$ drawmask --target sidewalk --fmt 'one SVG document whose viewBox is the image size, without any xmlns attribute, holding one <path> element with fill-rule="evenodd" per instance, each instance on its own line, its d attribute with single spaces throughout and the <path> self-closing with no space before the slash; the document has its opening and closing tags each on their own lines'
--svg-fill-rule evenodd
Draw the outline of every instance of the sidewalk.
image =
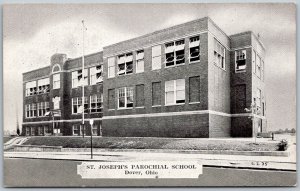
<svg viewBox="0 0 300 191">
<path fill-rule="evenodd" d="M 294 154 L 288 157 L 268 156 L 259 156 L 227 155 L 205 154 L 194 154 L 172 153 L 157 153 L 123 152 L 106 151 L 104 152 L 97 152 L 93 153 L 93 159 L 91 159 L 90 152 L 5 152 L 4 155 L 5 158 L 19 158 L 42 159 L 62 160 L 89 161 L 105 161 L 109 162 L 126 161 L 154 161 L 152 160 L 161 161 L 184 160 L 197 160 L 201 161 L 203 165 L 212 166 L 243 168 L 267 169 L 286 170 L 296 170 L 296 159 Z"/>
</svg>

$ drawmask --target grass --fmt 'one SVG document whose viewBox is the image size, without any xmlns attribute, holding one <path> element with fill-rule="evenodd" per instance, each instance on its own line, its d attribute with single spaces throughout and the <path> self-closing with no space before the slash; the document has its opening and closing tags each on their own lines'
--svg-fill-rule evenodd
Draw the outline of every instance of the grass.
<svg viewBox="0 0 300 191">
<path fill-rule="evenodd" d="M 189 139 L 167 138 L 152 138 L 148 137 L 144 138 L 126 137 L 93 137 L 93 147 L 96 148 L 123 149 L 163 149 L 186 150 L 216 150 L 239 151 L 277 151 L 277 143 L 272 142 L 268 143 L 264 143 L 260 142 L 256 144 L 250 141 L 221 140 L 197 139 Z M 90 148 L 90 138 L 88 137 L 84 138 L 80 137 L 32 137 L 23 144 L 25 145 L 38 145 L 57 146 L 61 146 L 65 148 Z"/>
<path fill-rule="evenodd" d="M 3 143 L 5 143 L 14 138 L 15 137 L 5 137 L 7 136 L 3 137 Z"/>
</svg>

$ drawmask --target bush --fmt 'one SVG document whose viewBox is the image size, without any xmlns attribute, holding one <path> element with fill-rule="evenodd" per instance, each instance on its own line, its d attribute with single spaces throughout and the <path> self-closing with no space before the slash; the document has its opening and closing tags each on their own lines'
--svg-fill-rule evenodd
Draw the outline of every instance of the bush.
<svg viewBox="0 0 300 191">
<path fill-rule="evenodd" d="M 287 140 L 284 139 L 280 141 L 277 145 L 277 150 L 279 151 L 283 151 L 287 150 L 288 144 Z"/>
</svg>

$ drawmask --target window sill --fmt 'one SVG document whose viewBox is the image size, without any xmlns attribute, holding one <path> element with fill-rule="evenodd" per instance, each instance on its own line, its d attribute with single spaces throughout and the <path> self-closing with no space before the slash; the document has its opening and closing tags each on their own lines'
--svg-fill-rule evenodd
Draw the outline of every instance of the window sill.
<svg viewBox="0 0 300 191">
<path fill-rule="evenodd" d="M 246 73 L 246 70 L 240 71 L 236 71 L 235 69 L 235 73 Z"/>
<path fill-rule="evenodd" d="M 108 111 L 115 111 L 115 109 L 108 109 Z"/>
<path fill-rule="evenodd" d="M 181 66 L 182 66 L 186 65 L 184 63 L 182 64 L 177 64 L 170 66 L 165 66 L 165 68 L 173 68 Z"/>
<path fill-rule="evenodd" d="M 195 61 L 191 61 L 193 62 L 189 61 L 189 64 L 193 64 L 198 63 L 201 61 L 199 60 Z"/>
<path fill-rule="evenodd" d="M 130 110 L 134 108 L 132 107 L 130 108 L 119 108 L 116 110 Z"/>
<path fill-rule="evenodd" d="M 200 102 L 191 102 L 188 104 L 200 104 Z"/>
<path fill-rule="evenodd" d="M 151 107 L 161 107 L 161 105 L 154 105 Z"/>
<path fill-rule="evenodd" d="M 118 77 L 125 76 L 133 75 L 135 73 L 129 73 L 131 74 L 118 75 L 117 74 Z"/>
<path fill-rule="evenodd" d="M 176 103 L 174 104 L 169 104 L 164 106 L 172 106 L 185 105 L 185 103 Z"/>
</svg>

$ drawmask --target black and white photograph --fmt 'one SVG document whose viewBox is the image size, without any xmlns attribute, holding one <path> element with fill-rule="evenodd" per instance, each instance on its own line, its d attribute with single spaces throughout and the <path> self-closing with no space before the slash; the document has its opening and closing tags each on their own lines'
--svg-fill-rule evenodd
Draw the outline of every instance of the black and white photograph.
<svg viewBox="0 0 300 191">
<path fill-rule="evenodd" d="M 293 187 L 297 186 L 296 152 L 296 4 L 291 3 L 104 3 L 44 3 L 2 4 L 3 24 L 3 187 L 51 187 L 200 187 L 283 186 Z"/>
</svg>

